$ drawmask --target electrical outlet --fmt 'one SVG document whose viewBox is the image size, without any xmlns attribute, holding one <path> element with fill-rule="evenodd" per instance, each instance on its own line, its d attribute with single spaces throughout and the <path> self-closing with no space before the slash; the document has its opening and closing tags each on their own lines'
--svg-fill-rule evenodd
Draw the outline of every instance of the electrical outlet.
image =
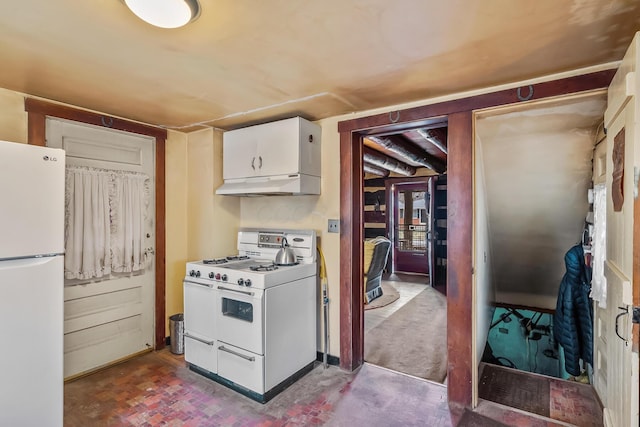
<svg viewBox="0 0 640 427">
<path fill-rule="evenodd" d="M 339 233 L 340 231 L 340 221 L 337 219 L 329 219 L 328 222 L 328 232 L 333 233 Z"/>
</svg>

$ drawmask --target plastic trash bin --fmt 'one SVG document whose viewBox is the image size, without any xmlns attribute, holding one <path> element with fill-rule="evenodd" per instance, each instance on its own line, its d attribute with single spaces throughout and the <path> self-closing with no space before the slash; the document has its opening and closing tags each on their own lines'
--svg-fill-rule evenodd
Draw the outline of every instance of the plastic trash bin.
<svg viewBox="0 0 640 427">
<path fill-rule="evenodd" d="M 170 351 L 175 354 L 184 354 L 184 317 L 183 313 L 179 313 L 173 315 L 169 317 L 170 341 Z"/>
</svg>

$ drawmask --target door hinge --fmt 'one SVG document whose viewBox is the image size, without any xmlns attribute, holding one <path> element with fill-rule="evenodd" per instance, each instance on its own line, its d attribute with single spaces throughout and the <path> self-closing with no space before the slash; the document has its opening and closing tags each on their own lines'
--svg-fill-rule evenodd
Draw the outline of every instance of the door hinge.
<svg viewBox="0 0 640 427">
<path fill-rule="evenodd" d="M 636 324 L 640 324 L 640 306 L 638 307 L 633 307 L 632 314 L 632 323 Z"/>
</svg>

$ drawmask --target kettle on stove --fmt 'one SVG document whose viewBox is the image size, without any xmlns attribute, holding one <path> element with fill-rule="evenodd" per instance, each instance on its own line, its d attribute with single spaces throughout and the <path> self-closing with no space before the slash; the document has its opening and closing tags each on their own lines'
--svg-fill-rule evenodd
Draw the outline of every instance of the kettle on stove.
<svg viewBox="0 0 640 427">
<path fill-rule="evenodd" d="M 297 264 L 296 256 L 293 250 L 289 246 L 286 237 L 282 237 L 282 246 L 277 253 L 275 257 L 275 264 L 279 266 L 289 266 Z"/>
</svg>

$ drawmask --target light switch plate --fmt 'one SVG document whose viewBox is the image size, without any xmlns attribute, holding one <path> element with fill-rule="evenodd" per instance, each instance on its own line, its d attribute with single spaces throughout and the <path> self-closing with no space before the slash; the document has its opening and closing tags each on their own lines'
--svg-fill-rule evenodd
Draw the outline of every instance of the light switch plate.
<svg viewBox="0 0 640 427">
<path fill-rule="evenodd" d="M 340 231 L 340 221 L 337 219 L 329 219 L 328 222 L 328 232 L 333 233 L 339 233 Z"/>
</svg>

